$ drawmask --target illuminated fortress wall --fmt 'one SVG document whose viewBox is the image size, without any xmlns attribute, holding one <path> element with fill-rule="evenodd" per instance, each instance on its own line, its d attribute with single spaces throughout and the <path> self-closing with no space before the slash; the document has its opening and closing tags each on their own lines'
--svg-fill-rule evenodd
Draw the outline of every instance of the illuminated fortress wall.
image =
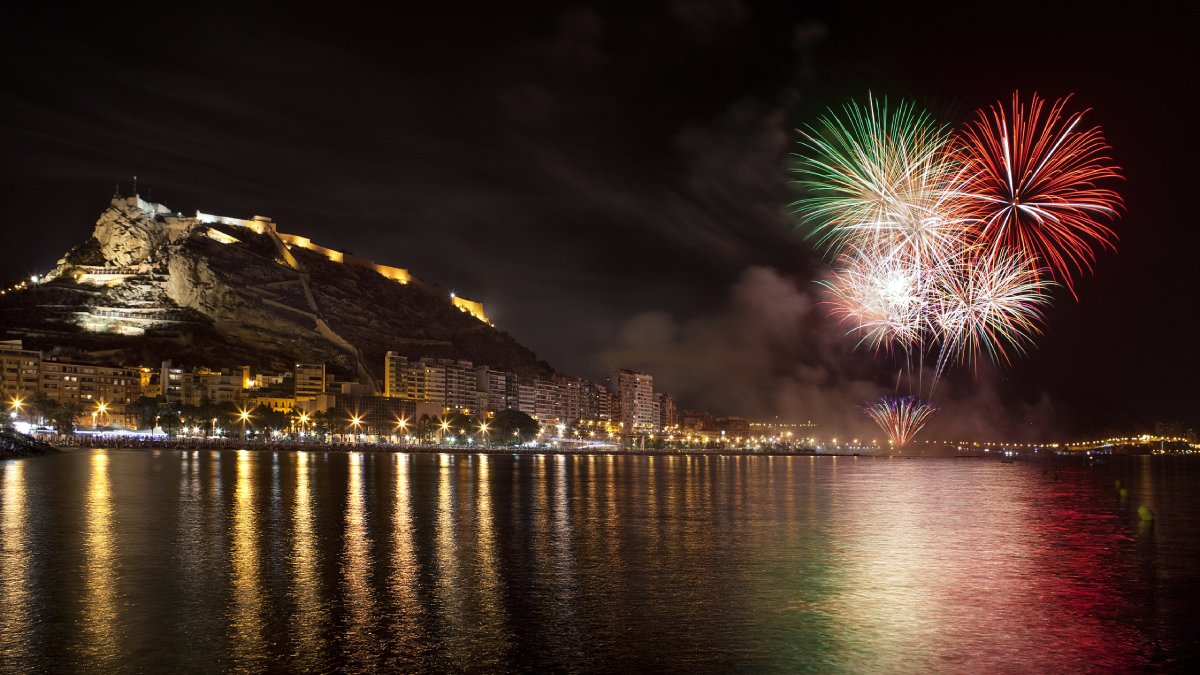
<svg viewBox="0 0 1200 675">
<path fill-rule="evenodd" d="M 492 323 L 486 317 L 483 306 L 481 303 L 465 299 L 460 297 L 455 294 L 451 294 L 451 300 L 453 304 L 461 310 L 469 314 L 490 325 Z"/>
<path fill-rule="evenodd" d="M 207 214 L 196 211 L 196 221 L 208 223 L 218 223 L 250 229 L 260 234 L 266 234 L 268 231 L 289 247 L 297 247 L 314 252 L 333 262 L 357 266 L 369 269 L 387 278 L 407 285 L 414 279 L 407 269 L 378 264 L 371 260 L 316 244 L 308 237 L 278 232 L 276 224 L 269 218 L 262 216 L 256 216 L 249 220 Z M 451 294 L 451 302 L 461 310 L 490 325 L 491 321 L 487 317 L 482 304 Z M 150 204 L 138 199 L 138 208 L 151 213 L 171 213 L 167 208 L 160 205 Z"/>
</svg>

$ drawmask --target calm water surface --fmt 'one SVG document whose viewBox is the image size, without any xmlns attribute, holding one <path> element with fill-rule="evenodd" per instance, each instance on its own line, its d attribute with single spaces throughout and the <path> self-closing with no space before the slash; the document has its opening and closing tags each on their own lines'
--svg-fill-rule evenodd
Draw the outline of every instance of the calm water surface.
<svg viewBox="0 0 1200 675">
<path fill-rule="evenodd" d="M 861 458 L 406 455 L 377 454 L 94 450 L 0 463 L 0 672 L 362 671 L 997 672 L 1180 670 L 1196 667 L 1200 640 L 1200 463 L 1177 458 L 1116 458 L 1105 466 L 996 463 L 982 460 L 896 460 Z M 1142 525 L 1135 510 L 1142 503 L 1157 512 L 1156 522 Z M 1129 488 L 1128 500 L 1119 499 L 1114 480 Z"/>
</svg>

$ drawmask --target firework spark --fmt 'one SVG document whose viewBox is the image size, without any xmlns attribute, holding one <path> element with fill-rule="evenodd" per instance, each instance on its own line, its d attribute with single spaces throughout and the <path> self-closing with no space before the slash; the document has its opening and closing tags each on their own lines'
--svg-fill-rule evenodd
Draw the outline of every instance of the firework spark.
<svg viewBox="0 0 1200 675">
<path fill-rule="evenodd" d="M 938 409 L 920 400 L 914 396 L 883 397 L 874 402 L 864 404 L 864 412 L 876 422 L 888 436 L 894 448 L 899 451 L 926 425 Z"/>
<path fill-rule="evenodd" d="M 1083 112 L 1064 113 L 1069 97 L 1055 101 L 1049 108 L 1035 93 L 1026 106 L 1015 92 L 1008 110 L 1000 103 L 978 112 L 975 120 L 964 128 L 955 147 L 958 158 L 968 169 L 969 177 L 961 189 L 961 204 L 977 223 L 980 238 L 994 249 L 1022 250 L 1074 293 L 1074 274 L 1091 270 L 1096 255 L 1092 244 L 1115 249 L 1116 233 L 1103 222 L 1115 217 L 1122 204 L 1119 194 L 1101 185 L 1121 175 L 1106 153 L 1110 149 L 1098 127 L 1082 128 Z"/>
</svg>

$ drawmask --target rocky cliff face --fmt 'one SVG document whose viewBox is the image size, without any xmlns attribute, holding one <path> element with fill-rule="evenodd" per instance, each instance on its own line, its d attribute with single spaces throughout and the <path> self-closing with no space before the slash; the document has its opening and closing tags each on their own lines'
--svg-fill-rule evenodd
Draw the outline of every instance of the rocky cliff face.
<svg viewBox="0 0 1200 675">
<path fill-rule="evenodd" d="M 365 268 L 338 263 L 312 251 L 287 245 L 271 230 L 181 216 L 135 198 L 117 199 L 102 213 L 89 240 L 71 250 L 39 284 L 0 295 L 0 336 L 23 339 L 29 347 L 97 352 L 127 363 L 174 359 L 177 363 L 218 367 L 247 364 L 285 368 L 297 362 L 324 362 L 344 377 L 382 381 L 383 354 L 390 349 L 409 355 L 458 358 L 521 372 L 548 371 L 548 367 L 508 335 L 454 307 L 445 293 L 423 282 L 402 283 Z"/>
<path fill-rule="evenodd" d="M 154 253 L 162 247 L 175 241 L 197 224 L 186 219 L 171 217 L 164 218 L 155 213 L 149 213 L 131 204 L 114 200 L 114 205 L 103 213 L 96 224 L 93 236 L 99 244 L 100 251 L 106 264 L 119 267 L 134 265 L 150 261 Z"/>
</svg>

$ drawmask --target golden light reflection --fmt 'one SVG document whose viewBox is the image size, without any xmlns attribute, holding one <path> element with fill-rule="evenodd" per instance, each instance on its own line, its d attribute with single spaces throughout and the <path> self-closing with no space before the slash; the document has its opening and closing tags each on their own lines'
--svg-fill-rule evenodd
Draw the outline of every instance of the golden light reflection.
<svg viewBox="0 0 1200 675">
<path fill-rule="evenodd" d="M 0 484 L 0 558 L 4 563 L 0 571 L 0 606 L 5 608 L 0 614 L 0 663 L 17 664 L 27 661 L 30 654 L 29 643 L 25 638 L 31 631 L 29 562 L 28 537 L 26 530 L 26 496 L 23 461 L 0 462 L 1 479 Z"/>
<path fill-rule="evenodd" d="M 575 609 L 580 595 L 574 546 L 572 540 L 571 516 L 567 480 L 566 455 L 557 455 L 554 468 L 554 502 L 552 518 L 553 564 L 558 582 L 561 586 L 560 590 L 565 600 L 561 605 L 562 615 L 559 620 L 569 626 L 575 624 L 578 619 Z M 549 482 L 544 476 L 542 482 Z"/>
<path fill-rule="evenodd" d="M 436 525 L 434 560 L 437 580 L 434 589 L 436 606 L 441 609 L 440 618 L 453 634 L 460 633 L 465 616 L 462 584 L 458 584 L 458 545 L 454 513 L 456 501 L 453 494 L 452 457 L 442 453 L 439 457 L 438 478 L 438 505 Z"/>
<path fill-rule="evenodd" d="M 82 616 L 83 654 L 90 669 L 115 669 L 119 651 L 120 639 L 117 622 L 116 553 L 113 532 L 113 510 L 109 472 L 109 458 L 103 450 L 92 454 L 85 516 L 83 577 L 86 585 Z"/>
<path fill-rule="evenodd" d="M 267 663 L 266 643 L 264 633 L 262 585 L 260 570 L 258 511 L 255 501 L 253 477 L 253 452 L 241 449 L 237 456 L 237 477 L 233 514 L 233 528 L 230 554 L 232 567 L 233 605 L 230 624 L 232 648 L 237 669 L 248 672 L 261 670 Z"/>
<path fill-rule="evenodd" d="M 310 482 L 310 453 L 300 451 L 296 456 L 296 482 L 293 515 L 293 541 L 292 572 L 294 582 L 292 593 L 296 608 L 295 613 L 292 617 L 293 629 L 298 645 L 299 666 L 302 670 L 311 671 L 318 669 L 324 645 L 322 638 L 324 634 L 325 613 L 321 610 L 319 568 L 319 552 L 313 526 L 313 503 Z"/>
<path fill-rule="evenodd" d="M 478 491 L 477 496 L 476 523 L 477 543 L 476 547 L 478 578 L 478 606 L 482 619 L 483 634 L 478 637 L 487 644 L 487 651 L 491 654 L 504 653 L 507 641 L 507 632 L 503 630 L 507 614 L 504 602 L 504 585 L 499 573 L 499 553 L 494 529 L 489 456 L 485 455 L 474 457 L 478 463 L 478 473 L 475 481 Z M 503 664 L 496 663 L 497 668 Z"/>
<path fill-rule="evenodd" d="M 342 571 L 349 613 L 346 640 L 350 657 L 356 671 L 369 668 L 375 661 L 378 649 L 378 643 L 373 633 L 375 614 L 375 601 L 371 591 L 370 580 L 372 564 L 371 543 L 367 526 L 367 509 L 365 501 L 363 474 L 365 470 L 363 453 L 356 452 L 349 455 L 347 508 L 345 516 L 346 522 L 345 549 L 343 555 Z"/>
<path fill-rule="evenodd" d="M 544 454 L 534 457 L 536 469 L 534 473 L 535 478 L 535 506 L 534 513 L 537 520 L 533 525 L 533 547 L 536 552 L 539 566 L 544 566 L 550 559 L 549 543 L 551 510 L 549 504 L 547 468 Z"/>
<path fill-rule="evenodd" d="M 599 506 L 597 502 L 597 494 L 596 455 L 590 453 L 586 458 L 586 475 L 583 475 L 583 464 L 577 465 L 577 471 L 574 478 L 577 485 L 582 485 L 585 494 L 584 507 L 587 521 L 590 525 L 594 525 L 598 517 L 597 512 Z"/>
<path fill-rule="evenodd" d="M 649 537 L 648 546 L 654 550 L 661 550 L 662 545 L 661 528 L 662 524 L 659 512 L 658 495 L 656 479 L 656 456 L 650 456 L 645 458 L 647 466 L 647 473 L 644 485 L 647 533 Z"/>
<path fill-rule="evenodd" d="M 616 535 L 620 530 L 620 515 L 618 511 L 618 502 L 616 495 L 615 457 L 611 454 L 606 457 L 606 465 L 604 473 L 606 482 L 605 503 L 605 527 L 608 535 L 604 537 L 608 551 L 608 560 L 617 562 L 623 570 L 624 565 L 620 555 L 620 537 Z"/>
<path fill-rule="evenodd" d="M 392 636 L 396 643 L 391 650 L 396 653 L 409 653 L 419 641 L 424 609 L 418 598 L 417 589 L 419 569 L 415 549 L 415 532 L 411 502 L 409 478 L 411 455 L 395 454 L 396 470 L 394 494 L 392 570 L 389 583 L 396 608 L 394 616 L 397 624 Z"/>
<path fill-rule="evenodd" d="M 176 534 L 179 558 L 189 562 L 178 569 L 178 580 L 183 598 L 182 602 L 199 604 L 217 581 L 213 577 L 215 571 L 222 568 L 212 563 L 223 559 L 223 552 L 213 552 L 214 542 L 220 541 L 220 532 L 211 531 L 211 521 L 204 516 L 208 501 L 204 498 L 197 451 L 182 452 L 179 476 L 179 511 Z"/>
</svg>

